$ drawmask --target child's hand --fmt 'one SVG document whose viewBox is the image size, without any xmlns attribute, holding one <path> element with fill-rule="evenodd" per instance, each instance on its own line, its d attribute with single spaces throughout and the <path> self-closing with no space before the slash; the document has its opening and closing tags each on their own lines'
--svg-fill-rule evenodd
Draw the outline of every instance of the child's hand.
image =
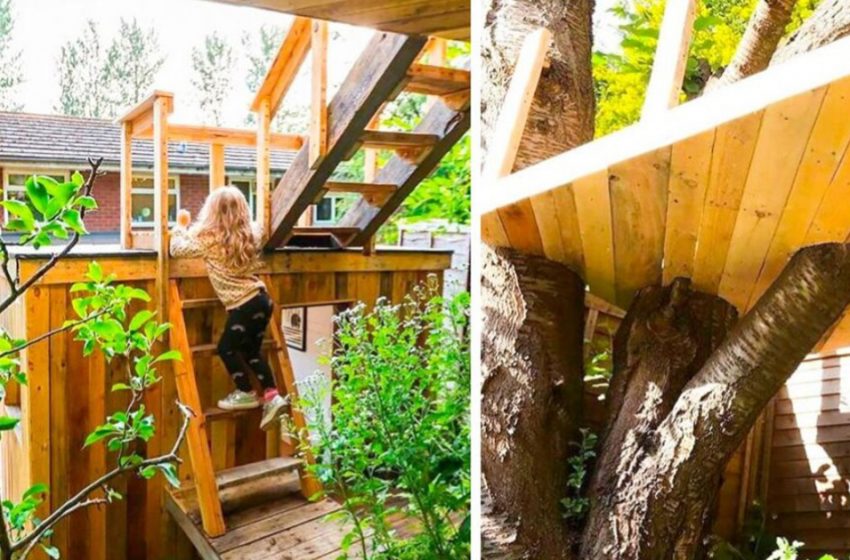
<svg viewBox="0 0 850 560">
<path fill-rule="evenodd" d="M 184 227 L 188 227 L 191 221 L 191 215 L 189 211 L 184 209 L 180 209 L 177 214 L 177 222 L 179 226 Z"/>
</svg>

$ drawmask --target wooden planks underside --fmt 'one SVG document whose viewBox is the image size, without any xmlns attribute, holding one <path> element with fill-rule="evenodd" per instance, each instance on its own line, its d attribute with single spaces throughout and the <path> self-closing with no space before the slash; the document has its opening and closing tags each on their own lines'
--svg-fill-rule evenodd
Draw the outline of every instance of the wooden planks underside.
<svg viewBox="0 0 850 560">
<path fill-rule="evenodd" d="M 494 246 L 509 246 L 562 261 L 584 276 L 591 292 L 622 308 L 627 308 L 637 289 L 680 276 L 691 278 L 698 289 L 724 297 L 743 312 L 751 308 L 797 250 L 810 244 L 847 240 L 850 232 L 850 118 L 845 110 L 850 99 L 850 78 L 844 78 L 784 99 L 761 109 L 624 161 L 610 162 L 605 168 L 552 189 L 503 206 L 482 216 L 482 239 Z M 834 329 L 828 348 L 850 344 L 850 316 Z"/>
<path fill-rule="evenodd" d="M 313 0 L 308 2 L 291 0 L 214 0 L 226 3 L 260 8 L 302 16 L 373 28 L 396 33 L 439 36 L 448 39 L 468 40 L 470 35 L 470 0 L 362 0 L 355 2 L 344 0 Z"/>
</svg>

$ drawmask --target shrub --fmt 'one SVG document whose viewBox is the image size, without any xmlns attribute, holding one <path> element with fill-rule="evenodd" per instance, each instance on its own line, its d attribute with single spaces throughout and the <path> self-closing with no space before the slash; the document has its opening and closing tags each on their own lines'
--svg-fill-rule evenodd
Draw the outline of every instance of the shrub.
<svg viewBox="0 0 850 560">
<path fill-rule="evenodd" d="M 307 413 L 311 437 L 310 446 L 317 459 L 311 470 L 324 486 L 326 492 L 342 500 L 343 509 L 332 517 L 348 521 L 352 528 L 344 540 L 342 549 L 373 559 L 449 559 L 469 557 L 470 448 L 469 417 L 470 381 L 468 319 L 470 295 L 464 293 L 447 302 L 438 293 L 435 281 L 418 287 L 400 306 L 380 300 L 370 312 L 361 304 L 336 317 L 335 349 L 330 361 L 334 374 L 333 383 L 318 375 L 302 385 L 301 405 Z M 392 529 L 392 521 L 415 521 L 415 535 L 405 536 Z M 330 419 L 325 412 L 329 397 L 332 403 Z"/>
</svg>

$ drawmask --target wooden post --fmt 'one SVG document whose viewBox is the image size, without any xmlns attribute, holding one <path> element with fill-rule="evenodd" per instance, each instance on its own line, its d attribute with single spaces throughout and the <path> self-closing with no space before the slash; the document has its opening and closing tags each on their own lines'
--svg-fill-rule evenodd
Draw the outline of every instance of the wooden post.
<svg viewBox="0 0 850 560">
<path fill-rule="evenodd" d="M 258 127 L 257 136 L 256 196 L 257 220 L 263 231 L 264 237 L 268 238 L 270 227 L 271 193 L 269 186 L 270 178 L 270 150 L 269 141 L 271 122 L 270 100 L 266 98 L 261 101 L 257 113 Z"/>
<path fill-rule="evenodd" d="M 378 164 L 378 149 L 366 148 L 364 150 L 364 182 L 373 183 L 379 169 Z M 382 106 L 369 122 L 368 129 L 372 130 L 376 130 L 380 128 L 380 120 L 384 106 Z"/>
<path fill-rule="evenodd" d="M 214 143 L 210 145 L 210 171 L 209 180 L 210 193 L 217 188 L 225 185 L 225 162 L 224 145 L 220 143 Z"/>
<path fill-rule="evenodd" d="M 128 249 L 132 248 L 132 131 L 133 129 L 132 122 L 124 121 L 122 125 L 120 171 L 120 241 L 122 249 Z"/>
<path fill-rule="evenodd" d="M 153 179 L 154 183 L 154 248 L 157 252 L 157 273 L 155 289 L 158 305 L 159 317 L 165 317 L 168 309 L 167 302 L 167 295 L 169 273 L 168 196 L 169 191 L 168 172 L 168 113 L 170 108 L 169 99 L 157 96 L 153 105 L 153 143 L 154 165 Z"/>
<path fill-rule="evenodd" d="M 326 98 L 327 92 L 327 61 L 328 39 L 328 23 L 320 20 L 313 20 L 312 27 L 311 49 L 312 51 L 311 100 L 310 149 L 310 155 L 309 160 L 311 169 L 315 169 L 327 152 L 328 128 L 327 119 L 328 115 Z"/>
<path fill-rule="evenodd" d="M 435 37 L 431 37 L 423 52 L 427 58 L 427 64 L 434 66 L 446 66 L 447 62 L 447 48 L 448 44 L 446 39 Z M 438 96 L 429 96 L 423 107 L 423 114 L 428 112 L 437 101 Z"/>
<path fill-rule="evenodd" d="M 642 120 L 658 117 L 669 109 L 678 105 L 684 75 L 695 15 L 695 0 L 679 0 L 667 2 L 650 78 L 641 115 Z"/>
<path fill-rule="evenodd" d="M 499 114 L 494 137 L 489 146 L 482 176 L 483 181 L 492 181 L 511 173 L 543 66 L 552 36 L 551 31 L 541 27 L 527 37 L 520 52 L 509 87 Z"/>
</svg>

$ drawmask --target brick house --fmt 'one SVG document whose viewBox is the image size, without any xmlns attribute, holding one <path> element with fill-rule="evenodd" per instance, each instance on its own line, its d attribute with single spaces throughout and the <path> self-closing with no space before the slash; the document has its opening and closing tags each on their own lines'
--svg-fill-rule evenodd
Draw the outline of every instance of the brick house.
<svg viewBox="0 0 850 560">
<path fill-rule="evenodd" d="M 87 156 L 104 157 L 103 169 L 108 173 L 97 182 L 94 194 L 100 208 L 86 215 L 86 226 L 92 234 L 86 241 L 114 242 L 118 238 L 120 209 L 119 189 L 120 127 L 111 121 L 63 116 L 0 112 L 0 175 L 2 182 L 3 199 L 22 197 L 25 178 L 33 174 L 48 175 L 65 180 L 76 170 L 85 171 Z M 209 155 L 207 145 L 187 143 L 169 144 L 169 163 L 172 192 L 170 203 L 172 220 L 178 208 L 186 208 L 196 215 L 209 191 Z M 153 205 L 152 177 L 153 159 L 151 142 L 144 140 L 133 140 L 133 229 L 142 229 L 151 222 Z M 247 147 L 227 147 L 225 153 L 226 182 L 239 188 L 245 193 L 250 205 L 254 209 L 256 151 Z M 295 156 L 295 152 L 271 151 L 272 184 L 276 184 Z M 313 208 L 312 223 L 331 223 L 336 199 L 327 198 Z"/>
</svg>

